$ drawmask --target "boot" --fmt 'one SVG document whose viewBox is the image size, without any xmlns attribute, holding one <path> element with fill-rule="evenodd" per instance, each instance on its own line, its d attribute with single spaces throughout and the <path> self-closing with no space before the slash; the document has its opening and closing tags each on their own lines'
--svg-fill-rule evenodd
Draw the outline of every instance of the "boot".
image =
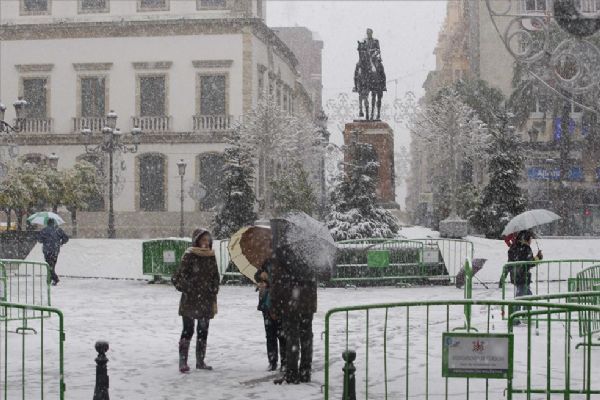
<svg viewBox="0 0 600 400">
<path fill-rule="evenodd" d="M 311 382 L 311 370 L 309 369 L 301 369 L 299 375 L 299 382 L 303 383 L 307 383 Z"/>
<path fill-rule="evenodd" d="M 206 341 L 201 339 L 197 339 L 196 352 L 196 369 L 212 370 L 213 368 L 205 363 L 204 361 L 206 350 Z"/>
<path fill-rule="evenodd" d="M 274 384 L 276 384 L 280 385 L 285 382 L 285 383 L 290 384 L 299 384 L 301 380 L 297 370 L 296 371 L 292 371 L 286 368 L 282 375 L 274 380 Z"/>
<path fill-rule="evenodd" d="M 189 351 L 190 344 L 190 340 L 181 338 L 179 342 L 179 368 L 180 372 L 185 373 L 189 372 L 190 370 L 189 366 L 187 364 L 188 355 Z"/>
</svg>

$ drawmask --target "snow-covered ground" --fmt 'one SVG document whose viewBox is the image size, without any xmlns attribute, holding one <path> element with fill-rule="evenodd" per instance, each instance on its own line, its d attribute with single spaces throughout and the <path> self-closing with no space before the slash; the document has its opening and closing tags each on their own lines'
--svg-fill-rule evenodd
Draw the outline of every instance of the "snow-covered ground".
<svg viewBox="0 0 600 400">
<path fill-rule="evenodd" d="M 323 382 L 324 344 L 320 334 L 324 329 L 325 312 L 335 307 L 363 304 L 428 300 L 461 299 L 464 292 L 452 287 L 341 289 L 319 289 L 319 310 L 314 319 L 314 374 L 312 384 L 274 386 L 266 369 L 267 363 L 261 314 L 256 309 L 257 295 L 252 287 L 223 286 L 219 294 L 219 312 L 210 327 L 207 361 L 216 369 L 211 372 L 198 370 L 184 376 L 177 371 L 177 347 L 181 326 L 177 312 L 179 295 L 171 285 L 150 285 L 141 278 L 141 240 L 84 240 L 70 241 L 62 250 L 56 272 L 63 277 L 59 285 L 52 289 L 52 305 L 62 310 L 65 317 L 65 375 L 67 399 L 86 399 L 93 395 L 95 370 L 95 341 L 102 339 L 110 343 L 109 357 L 110 393 L 112 399 L 278 399 L 323 399 L 320 386 Z M 406 338 L 411 347 L 409 378 L 411 383 L 410 398 L 422 398 L 425 354 L 429 354 L 429 392 L 440 393 L 444 382 L 441 378 L 441 332 L 446 330 L 446 308 L 430 309 L 429 343 L 425 334 L 426 309 L 416 309 L 411 312 L 407 331 L 405 310 L 392 310 L 388 316 L 388 363 L 389 389 L 395 396 L 404 395 L 406 378 Z M 369 315 L 369 398 L 382 398 L 384 312 L 376 310 Z M 539 241 L 547 258 L 600 258 L 599 240 L 544 239 Z M 475 244 L 475 255 L 490 260 L 478 276 L 496 283 L 507 253 L 503 242 L 470 237 Z M 365 391 L 366 320 L 363 312 L 350 315 L 348 345 L 357 350 L 357 385 L 359 394 Z M 345 346 L 345 315 L 338 315 L 331 320 L 331 398 L 340 398 L 341 353 Z M 547 330 L 541 325 L 539 339 L 535 339 L 534 360 L 534 382 L 545 384 L 546 357 L 545 342 Z M 566 331 L 561 323 L 552 328 L 554 380 L 563 379 L 564 343 L 560 337 Z M 48 320 L 44 325 L 49 334 L 45 342 L 45 365 L 50 377 L 56 376 L 56 351 L 52 343 L 57 321 Z M 528 328 L 517 328 L 517 381 L 522 387 L 526 353 L 522 345 Z M 480 299 L 499 299 L 500 291 L 492 284 L 489 289 L 475 287 L 474 297 Z M 491 308 L 490 312 L 492 331 L 506 332 L 506 323 L 502 321 L 499 308 Z M 35 349 L 40 339 L 35 335 L 26 335 L 29 363 L 38 362 Z M 477 306 L 473 313 L 476 326 L 486 328 L 488 308 Z M 462 326 L 462 306 L 450 309 L 449 328 Z M 453 398 L 464 398 L 464 380 L 450 380 Z M 437 236 L 421 228 L 409 228 L 402 231 L 407 237 Z M 19 348 L 22 336 L 9 332 L 9 348 Z M 20 381 L 20 370 L 16 368 L 8 374 L 10 383 Z M 20 363 L 19 353 L 10 352 L 8 366 Z M 46 391 L 53 392 L 57 382 L 46 376 Z M 580 370 L 582 350 L 577 350 L 572 357 Z M 484 398 L 481 384 L 470 398 Z M 28 258 L 41 260 L 41 253 L 37 247 Z M 600 355 L 596 355 L 592 367 L 596 372 L 600 366 Z M 490 381 L 492 389 L 502 386 L 503 381 Z M 125 279 L 94 279 L 93 276 Z M 578 338 L 574 324 L 574 342 Z M 28 376 L 29 381 L 35 381 L 36 376 Z M 189 358 L 194 360 L 193 347 Z"/>
</svg>

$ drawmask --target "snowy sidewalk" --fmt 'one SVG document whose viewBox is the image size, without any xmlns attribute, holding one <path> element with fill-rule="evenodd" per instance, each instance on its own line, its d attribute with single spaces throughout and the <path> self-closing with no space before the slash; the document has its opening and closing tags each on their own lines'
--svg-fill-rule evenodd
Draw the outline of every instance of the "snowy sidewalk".
<svg viewBox="0 0 600 400">
<path fill-rule="evenodd" d="M 319 334 L 323 331 L 324 315 L 329 308 L 348 305 L 420 299 L 462 298 L 462 291 L 454 288 L 377 289 L 346 290 L 342 289 L 319 290 L 319 310 L 314 319 L 314 374 L 312 384 L 275 386 L 266 370 L 267 362 L 262 315 L 256 310 L 257 294 L 251 287 L 222 287 L 219 296 L 219 313 L 211 323 L 209 337 L 207 360 L 215 369 L 211 372 L 194 370 L 188 375 L 180 374 L 177 367 L 177 345 L 181 328 L 181 321 L 177 314 L 179 295 L 171 285 L 149 285 L 143 281 L 64 278 L 53 291 L 53 305 L 64 311 L 66 336 L 65 349 L 65 363 L 66 399 L 92 398 L 95 377 L 94 344 L 97 340 L 107 340 L 111 346 L 108 353 L 111 399 L 144 400 L 151 399 L 190 400 L 199 398 L 221 400 L 245 399 L 278 400 L 282 398 L 299 399 L 322 399 L 320 388 L 323 380 L 324 345 Z M 341 354 L 332 354 L 333 370 L 341 369 Z"/>
</svg>

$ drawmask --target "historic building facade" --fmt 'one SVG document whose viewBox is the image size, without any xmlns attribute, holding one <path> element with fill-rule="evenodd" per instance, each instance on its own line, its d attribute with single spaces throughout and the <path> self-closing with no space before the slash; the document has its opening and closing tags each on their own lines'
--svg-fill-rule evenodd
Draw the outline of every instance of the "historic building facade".
<svg viewBox="0 0 600 400">
<path fill-rule="evenodd" d="M 0 93 L 5 103 L 21 97 L 28 101 L 24 131 L 18 135 L 19 161 L 42 162 L 53 152 L 59 157 L 58 169 L 69 167 L 81 158 L 95 163 L 101 172 L 106 170 L 107 157 L 85 154 L 81 131 L 89 127 L 99 142 L 106 115 L 112 109 L 119 115 L 117 126 L 125 135 L 138 126 L 144 131 L 137 154 L 115 154 L 115 192 L 116 230 L 119 237 L 173 235 L 179 231 L 180 185 L 177 163 L 182 159 L 187 165 L 184 180 L 184 207 L 187 231 L 197 225 L 207 225 L 220 200 L 215 194 L 223 163 L 222 153 L 226 146 L 225 136 L 245 112 L 249 111 L 266 92 L 275 97 L 283 111 L 314 116 L 313 97 L 299 81 L 298 60 L 290 49 L 265 23 L 266 2 L 262 0 L 208 0 L 186 1 L 154 0 L 18 0 L 0 2 Z M 80 236 L 103 236 L 106 231 L 107 196 L 78 216 Z M 206 190 L 198 190 L 199 182 Z"/>
<path fill-rule="evenodd" d="M 600 198 L 598 187 L 600 180 L 600 149 L 585 141 L 589 132 L 582 109 L 573 102 L 569 115 L 570 148 L 567 156 L 564 149 L 561 156 L 561 114 L 551 109 L 547 96 L 532 96 L 529 103 L 523 106 L 529 110 L 527 119 L 517 130 L 525 145 L 527 158 L 522 183 L 528 196 L 530 208 L 549 208 L 558 211 L 559 198 L 569 192 L 569 211 L 565 217 L 569 219 L 575 231 L 586 233 L 600 232 Z M 499 33 L 503 34 L 512 18 L 491 17 L 485 0 L 462 0 L 448 2 L 446 21 L 439 35 L 438 43 L 434 52 L 436 56 L 436 69 L 430 72 L 423 86 L 426 90 L 425 101 L 442 87 L 450 85 L 460 79 L 482 79 L 509 98 L 515 89 L 515 59 L 507 50 Z M 412 169 L 406 206 L 416 215 L 425 216 L 432 199 L 431 183 L 428 178 L 426 149 L 420 149 L 413 140 L 412 157 Z M 553 5 L 552 0 L 511 0 L 511 10 L 516 10 L 517 15 L 547 18 L 552 15 Z M 586 1 L 585 6 L 587 11 L 593 12 L 600 7 L 598 1 Z M 567 170 L 560 179 L 560 163 L 568 164 Z M 490 3 L 504 10 L 508 7 L 506 2 Z M 479 176 L 475 183 L 484 184 L 486 176 Z M 532 79 L 525 74 L 521 79 Z"/>
</svg>

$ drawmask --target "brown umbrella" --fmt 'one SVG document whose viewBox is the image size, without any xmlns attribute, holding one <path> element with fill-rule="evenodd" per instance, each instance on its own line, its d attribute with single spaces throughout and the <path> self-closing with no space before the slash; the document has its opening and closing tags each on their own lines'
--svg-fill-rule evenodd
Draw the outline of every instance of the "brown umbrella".
<svg viewBox="0 0 600 400">
<path fill-rule="evenodd" d="M 261 226 L 243 227 L 231 237 L 228 247 L 231 260 L 241 272 L 255 283 L 254 276 L 257 271 L 272 254 L 272 245 L 271 247 L 272 236 L 270 228 Z"/>
</svg>

